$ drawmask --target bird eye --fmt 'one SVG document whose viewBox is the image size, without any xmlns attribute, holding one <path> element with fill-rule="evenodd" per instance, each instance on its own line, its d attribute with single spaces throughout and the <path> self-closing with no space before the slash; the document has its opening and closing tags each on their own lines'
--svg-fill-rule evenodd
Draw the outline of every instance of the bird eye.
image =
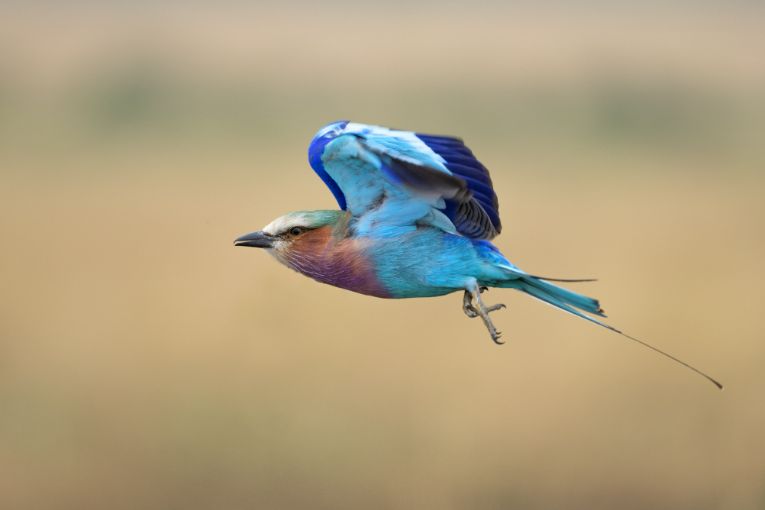
<svg viewBox="0 0 765 510">
<path fill-rule="evenodd" d="M 304 229 L 301 227 L 294 227 L 290 229 L 289 232 L 291 235 L 295 236 L 299 235 L 304 232 Z"/>
</svg>

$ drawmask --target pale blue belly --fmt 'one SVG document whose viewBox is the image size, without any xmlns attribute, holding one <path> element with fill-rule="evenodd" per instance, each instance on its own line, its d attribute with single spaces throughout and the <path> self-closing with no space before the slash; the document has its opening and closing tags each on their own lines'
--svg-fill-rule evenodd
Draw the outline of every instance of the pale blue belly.
<svg viewBox="0 0 765 510">
<path fill-rule="evenodd" d="M 422 228 L 404 235 L 395 237 L 375 239 L 367 252 L 367 256 L 372 260 L 378 280 L 394 298 L 430 297 L 443 295 L 466 288 L 473 281 L 481 281 L 494 272 L 490 264 L 482 256 L 473 241 L 464 237 L 450 234 L 434 228 Z"/>
</svg>

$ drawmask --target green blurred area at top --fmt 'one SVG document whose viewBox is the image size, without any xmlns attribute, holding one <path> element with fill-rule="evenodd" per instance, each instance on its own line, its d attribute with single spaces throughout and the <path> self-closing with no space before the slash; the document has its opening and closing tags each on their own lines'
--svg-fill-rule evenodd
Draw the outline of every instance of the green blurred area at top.
<svg viewBox="0 0 765 510">
<path fill-rule="evenodd" d="M 629 158 L 655 154 L 729 170 L 757 171 L 765 161 L 761 135 L 765 127 L 765 67 L 758 49 L 765 47 L 764 8 L 753 3 L 690 2 L 654 3 L 549 2 L 543 5 L 487 3 L 477 6 L 464 3 L 360 3 L 326 2 L 259 3 L 255 5 L 165 2 L 153 5 L 75 2 L 65 6 L 45 2 L 5 5 L 0 16 L 0 155 L 17 162 L 31 156 L 141 147 L 170 152 L 190 146 L 265 151 L 300 138 L 305 141 L 323 123 L 343 118 L 410 129 L 459 135 L 494 150 L 551 155 L 562 160 L 578 155 Z"/>
</svg>

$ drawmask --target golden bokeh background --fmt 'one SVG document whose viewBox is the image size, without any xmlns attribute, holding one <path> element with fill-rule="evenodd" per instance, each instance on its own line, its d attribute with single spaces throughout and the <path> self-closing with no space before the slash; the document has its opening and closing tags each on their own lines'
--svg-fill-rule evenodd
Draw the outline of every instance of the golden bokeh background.
<svg viewBox="0 0 765 510">
<path fill-rule="evenodd" d="M 543 5 L 331 1 L 282 3 L 8 3 L 0 11 L 0 509 L 247 509 L 340 508 L 753 510 L 765 508 L 765 329 L 763 325 L 765 240 L 765 10 L 756 2 L 547 3 Z M 232 240 L 293 209 L 336 208 L 332 197 L 305 162 L 306 145 L 319 126 L 340 118 L 463 137 L 493 173 L 506 229 L 495 242 L 512 261 L 532 273 L 600 279 L 577 288 L 601 299 L 612 323 L 708 371 L 728 385 L 722 394 L 690 372 L 624 339 L 508 290 L 489 292 L 487 301 L 509 304 L 494 317 L 508 344 L 495 347 L 481 324 L 462 315 L 460 294 L 426 300 L 381 301 L 317 284 L 277 265 L 266 253 L 233 247 Z"/>
</svg>

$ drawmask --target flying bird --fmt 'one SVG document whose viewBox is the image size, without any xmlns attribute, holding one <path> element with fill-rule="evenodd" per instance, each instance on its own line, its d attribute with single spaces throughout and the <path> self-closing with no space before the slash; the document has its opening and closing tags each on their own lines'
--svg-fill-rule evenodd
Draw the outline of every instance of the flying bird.
<svg viewBox="0 0 765 510">
<path fill-rule="evenodd" d="M 490 314 L 506 306 L 502 304 L 486 305 L 481 294 L 489 288 L 512 288 L 640 343 L 700 374 L 721 388 L 718 382 L 690 365 L 593 317 L 605 317 L 598 301 L 549 282 L 584 281 L 547 278 L 529 274 L 511 263 L 491 241 L 502 229 L 498 208 L 498 200 L 488 171 L 460 138 L 419 133 L 339 120 L 319 130 L 309 145 L 308 156 L 310 165 L 331 191 L 338 203 L 340 210 L 312 210 L 291 212 L 274 220 L 261 230 L 236 238 L 234 245 L 266 249 L 281 263 L 320 282 L 363 294 L 384 298 L 432 297 L 463 291 L 462 309 L 468 317 L 482 319 L 494 343 L 502 344 L 501 333 L 495 328 Z"/>
</svg>

